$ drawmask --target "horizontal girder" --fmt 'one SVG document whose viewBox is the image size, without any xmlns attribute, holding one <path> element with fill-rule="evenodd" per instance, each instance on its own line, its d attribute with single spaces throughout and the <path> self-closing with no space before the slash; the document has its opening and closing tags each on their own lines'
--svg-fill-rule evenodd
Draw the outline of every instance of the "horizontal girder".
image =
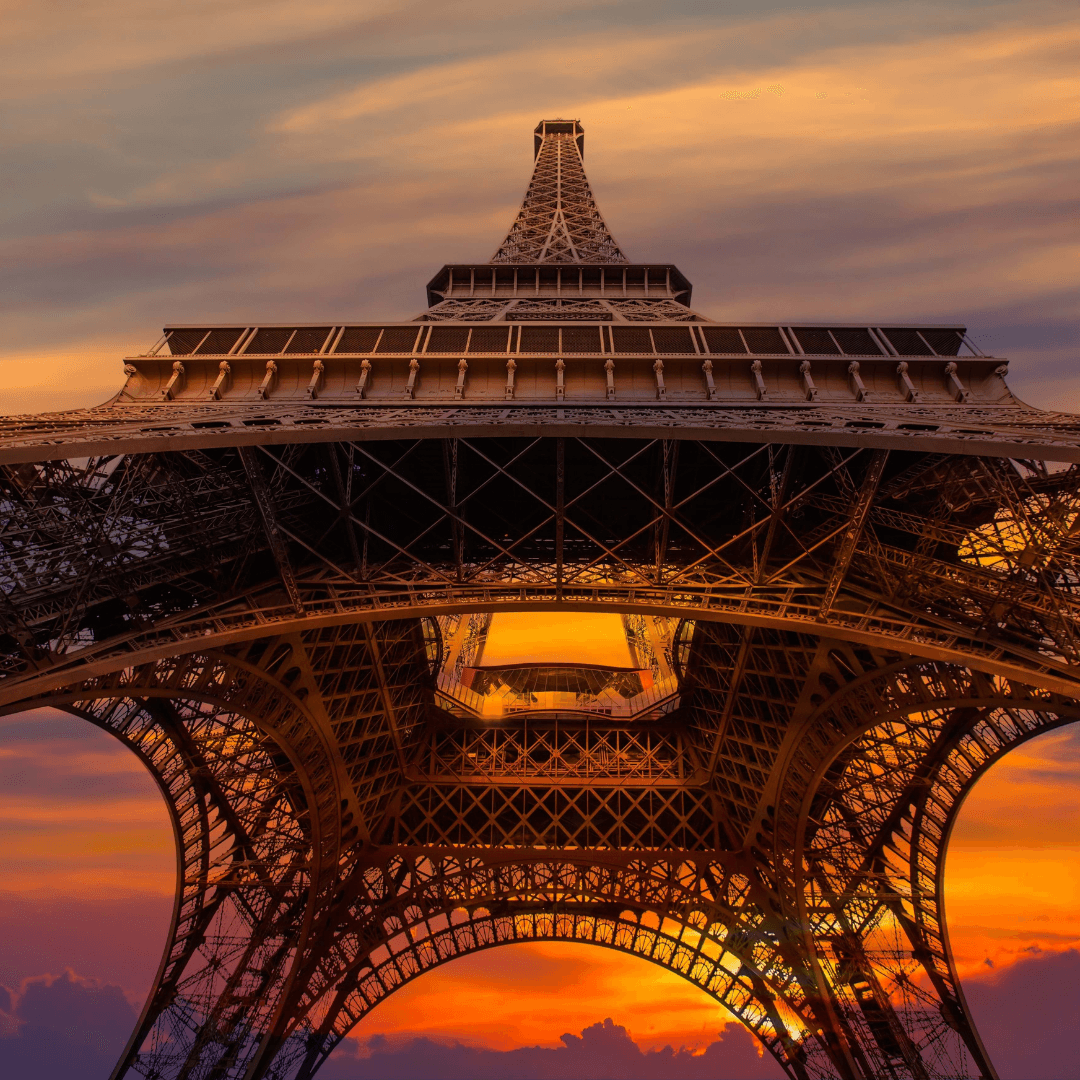
<svg viewBox="0 0 1080 1080">
<path fill-rule="evenodd" d="M 114 404 L 93 409 L 0 420 L 0 464 L 29 463 L 131 453 L 192 452 L 229 446 L 303 444 L 352 440 L 370 442 L 400 440 L 404 434 L 416 439 L 491 438 L 545 438 L 665 439 L 727 443 L 880 448 L 930 454 L 984 455 L 1080 463 L 1080 418 L 1016 406 L 881 405 L 859 406 L 702 404 L 698 406 L 567 406 L 560 408 L 518 404 L 497 408 L 486 405 L 433 405 L 420 401 L 389 406 L 222 403 Z"/>
<path fill-rule="evenodd" d="M 415 403 L 428 406 L 463 402 L 470 407 L 510 402 L 516 407 L 558 404 L 579 408 L 608 401 L 636 407 L 660 401 L 680 406 L 735 406 L 753 404 L 844 406 L 871 402 L 885 406 L 1019 408 L 1005 381 L 1007 363 L 981 355 L 897 358 L 881 350 L 872 355 L 830 354 L 811 357 L 785 348 L 780 328 L 758 328 L 777 337 L 756 353 L 714 354 L 707 347 L 711 335 L 730 328 L 656 325 L 606 327 L 580 321 L 562 326 L 536 311 L 537 325 L 486 327 L 456 325 L 343 328 L 342 342 L 352 330 L 370 330 L 366 345 L 384 341 L 389 333 L 404 335 L 395 353 L 361 352 L 354 347 L 314 355 L 259 352 L 260 329 L 232 330 L 229 334 L 248 334 L 251 344 L 234 353 L 163 351 L 127 358 L 119 404 L 151 403 L 177 409 L 213 401 L 257 406 L 320 403 L 344 408 Z M 673 301 L 636 301 L 651 322 L 678 314 L 656 309 Z M 465 301 L 444 301 L 427 318 L 449 320 Z M 602 302 L 580 300 L 570 306 L 582 318 L 596 318 L 585 305 Z M 548 314 L 569 318 L 572 311 L 559 307 Z M 183 330 L 168 330 L 169 346 Z M 525 319 L 518 300 L 513 317 Z M 960 345 L 959 331 L 949 331 Z"/>
<path fill-rule="evenodd" d="M 145 456 L 8 471 L 0 557 L 7 607 L 0 608 L 5 678 L 59 686 L 82 670 L 193 648 L 210 633 L 218 641 L 250 639 L 273 625 L 317 626 L 507 605 L 602 605 L 879 641 L 926 656 L 952 657 L 1001 671 L 1028 668 L 1034 677 L 1072 681 L 1075 645 L 1078 473 L 996 459 L 750 445 L 680 441 L 677 460 L 669 440 L 506 439 L 263 446 L 257 475 L 231 450 Z"/>
</svg>

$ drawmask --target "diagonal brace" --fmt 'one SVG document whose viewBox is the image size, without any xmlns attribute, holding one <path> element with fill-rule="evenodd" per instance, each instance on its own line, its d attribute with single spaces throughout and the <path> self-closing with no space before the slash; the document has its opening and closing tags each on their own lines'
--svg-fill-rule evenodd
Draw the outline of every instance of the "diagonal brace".
<svg viewBox="0 0 1080 1080">
<path fill-rule="evenodd" d="M 889 453 L 886 449 L 873 452 L 861 486 L 852 508 L 848 525 L 843 535 L 839 551 L 827 584 L 819 611 L 821 618 L 827 617 L 835 601 L 854 556 L 882 477 Z"/>
<path fill-rule="evenodd" d="M 291 603 L 297 615 L 303 616 L 305 612 L 300 592 L 283 537 L 277 521 L 271 494 L 254 449 L 242 446 L 238 451 L 264 528 L 270 550 Z"/>
</svg>

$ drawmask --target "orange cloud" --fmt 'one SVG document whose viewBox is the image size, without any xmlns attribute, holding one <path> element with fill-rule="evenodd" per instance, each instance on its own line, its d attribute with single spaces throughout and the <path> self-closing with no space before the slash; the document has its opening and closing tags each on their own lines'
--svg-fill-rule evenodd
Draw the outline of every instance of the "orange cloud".
<svg viewBox="0 0 1080 1080">
<path fill-rule="evenodd" d="M 82 720 L 53 710 L 0 719 L 0 778 L 0 860 L 5 868 L 0 890 L 23 899 L 69 897 L 100 901 L 151 895 L 171 896 L 175 888 L 176 860 L 171 827 L 165 805 L 152 779 L 139 760 L 116 740 Z"/>
<path fill-rule="evenodd" d="M 1035 305 L 1046 320 L 1072 319 L 1075 305 L 1061 285 L 1078 254 L 1069 199 L 1080 141 L 1071 136 L 1080 81 L 1069 58 L 1080 39 L 1080 21 L 1033 11 L 1027 27 L 1001 21 L 964 32 L 929 25 L 920 38 L 825 46 L 831 14 L 793 13 L 701 31 L 615 31 L 620 46 L 601 49 L 590 32 L 556 46 L 502 47 L 499 38 L 475 55 L 372 78 L 284 109 L 208 163 L 197 155 L 86 195 L 108 209 L 95 229 L 32 230 L 3 247 L 8 264 L 66 288 L 63 319 L 46 324 L 64 342 L 41 345 L 41 302 L 21 305 L 0 362 L 1 409 L 93 404 L 119 383 L 123 341 L 151 344 L 165 320 L 323 318 L 348 314 L 408 318 L 422 306 L 420 287 L 431 267 L 448 258 L 486 258 L 507 225 L 529 172 L 529 128 L 553 106 L 584 118 L 590 175 L 612 229 L 634 257 L 665 257 L 686 247 L 702 310 L 720 318 L 963 317 L 966 312 Z M 727 288 L 732 251 L 791 248 L 797 232 L 820 217 L 824 231 L 767 268 L 742 267 L 737 289 Z M 720 73 L 706 65 L 675 63 L 707 45 L 746 57 Z M 1054 378 L 1054 406 L 1080 401 L 1080 377 L 1070 370 Z M 1049 394 L 1050 383 L 1029 365 L 1013 367 L 1022 393 Z M 564 101 L 552 102 L 542 72 L 568 71 Z M 139 219 L 140 207 L 189 205 L 171 221 Z M 1062 347 L 1045 345 L 1029 354 L 1049 365 L 1064 362 Z M 287 34 L 291 23 L 273 14 L 259 33 Z M 346 12 L 327 3 L 315 13 L 331 28 Z M 811 44 L 776 61 L 777 43 L 796 43 L 804 35 Z M 638 71 L 663 72 L 659 85 L 639 92 Z M 117 354 L 103 368 L 99 346 L 115 341 Z M 115 296 L 101 298 L 101 283 L 112 279 Z"/>
<path fill-rule="evenodd" d="M 478 7 L 458 5 L 446 33 L 456 47 L 425 53 L 428 21 L 402 37 L 401 18 L 428 8 L 350 7 L 328 0 L 315 6 L 305 32 L 322 36 L 341 73 L 331 80 L 312 70 L 253 109 L 247 55 L 239 46 L 228 69 L 247 72 L 214 97 L 214 115 L 233 126 L 207 152 L 194 134 L 180 132 L 160 162 L 146 154 L 135 168 L 47 174 L 65 211 L 31 213 L 0 252 L 15 276 L 8 334 L 0 351 L 0 410 L 92 404 L 119 384 L 122 343 L 151 344 L 164 321 L 409 318 L 422 307 L 421 283 L 443 260 L 487 258 L 510 221 L 531 167 L 528 132 L 542 112 L 564 111 L 583 118 L 590 177 L 611 228 L 633 258 L 677 258 L 697 283 L 697 307 L 720 319 L 964 318 L 988 348 L 1000 324 L 1025 346 L 1011 377 L 1021 396 L 1056 407 L 1080 405 L 1080 381 L 1067 346 L 1077 310 L 1069 270 L 1077 258 L 1072 192 L 1078 156 L 1076 51 L 1080 20 L 1051 6 L 1026 5 L 1021 24 L 1008 6 L 987 8 L 964 22 L 909 7 L 777 12 L 771 18 L 678 25 L 594 24 L 523 46 L 511 20 L 477 36 Z M 128 19 L 124 38 L 105 35 L 106 9 L 92 3 L 50 30 L 82 80 L 150 78 L 134 64 L 151 26 L 156 80 L 164 50 L 188 61 L 218 54 L 234 20 L 248 20 L 245 45 L 286 42 L 299 31 L 295 4 L 259 9 L 243 3 L 189 17 L 174 7 Z M 60 115 L 40 104 L 20 130 L 30 146 L 99 144 L 117 154 L 106 113 Z M 6 31 L 24 44 L 46 14 L 24 4 Z M 117 354 L 103 366 L 98 346 L 115 341 Z M 357 62 L 378 46 L 381 65 Z M 40 182 L 19 197 L 36 200 Z M 206 73 L 201 93 L 218 85 Z"/>
</svg>

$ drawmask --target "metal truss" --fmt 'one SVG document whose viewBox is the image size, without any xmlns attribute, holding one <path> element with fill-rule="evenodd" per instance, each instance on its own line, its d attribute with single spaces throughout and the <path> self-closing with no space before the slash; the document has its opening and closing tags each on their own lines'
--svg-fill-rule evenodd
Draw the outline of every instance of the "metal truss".
<svg viewBox="0 0 1080 1080">
<path fill-rule="evenodd" d="M 711 322 L 706 317 L 671 299 L 661 297 L 653 299 L 612 300 L 591 298 L 581 299 L 534 299 L 512 300 L 484 299 L 444 299 L 429 309 L 417 320 L 436 322 L 470 322 L 562 320 L 663 323 L 668 322 Z"/>
<path fill-rule="evenodd" d="M 969 1021 L 945 942 L 940 895 L 944 842 L 957 806 L 982 771 L 1015 744 L 1078 716 L 1076 701 L 949 664 L 915 663 L 820 638 L 803 663 L 813 675 L 776 746 L 751 821 L 724 778 L 762 735 L 739 717 L 782 714 L 775 690 L 752 676 L 762 662 L 747 660 L 732 707 L 717 712 L 713 672 L 727 668 L 712 625 L 698 623 L 688 649 L 687 706 L 663 727 L 454 727 L 438 709 L 404 722 L 432 658 L 418 623 L 383 624 L 330 641 L 317 631 L 141 665 L 24 704 L 51 704 L 87 716 L 134 747 L 157 777 L 177 824 L 181 890 L 170 945 L 155 993 L 116 1075 L 308 1077 L 356 1021 L 394 989 L 438 963 L 497 944 L 534 939 L 586 941 L 628 951 L 681 973 L 741 1017 L 793 1077 L 994 1075 Z M 356 666 L 369 672 L 383 705 L 364 721 L 326 727 L 343 692 L 341 673 Z M 390 680 L 385 657 L 404 643 L 410 678 Z M 712 745 L 722 747 L 714 767 L 704 757 Z M 366 740 L 368 756 L 348 752 Z"/>
<path fill-rule="evenodd" d="M 8 710 L 45 702 L 73 709 L 130 742 L 153 770 L 173 810 L 184 865 L 174 931 L 157 990 L 120 1071 L 165 1076 L 307 1076 L 355 1020 L 399 983 L 444 959 L 503 941 L 567 937 L 628 949 L 678 969 L 744 1018 L 792 1076 L 991 1076 L 947 952 L 940 888 L 944 846 L 955 809 L 980 771 L 1017 741 L 1075 717 L 1077 471 L 991 458 L 676 440 L 484 439 L 267 446 L 8 469 L 4 553 L 6 668 L 0 692 Z M 462 720 L 435 705 L 442 642 L 432 614 L 550 603 L 677 615 L 689 620 L 664 659 L 680 676 L 680 706 L 658 720 Z M 460 869 L 464 852 L 488 870 L 393 919 L 341 898 L 397 858 L 419 860 L 399 884 Z M 640 862 L 753 884 L 737 903 L 644 899 Z M 570 873 L 593 883 L 550 901 L 535 875 Z"/>
<path fill-rule="evenodd" d="M 575 121 L 542 121 L 537 130 L 536 157 L 533 176 L 518 215 L 507 236 L 490 261 L 494 264 L 513 263 L 622 263 L 627 261 L 612 237 L 595 202 L 584 170 L 582 158 L 584 136 L 580 124 Z"/>
<path fill-rule="evenodd" d="M 795 824 L 794 858 L 773 860 L 779 888 L 799 911 L 805 935 L 817 942 L 822 975 L 834 994 L 834 1007 L 852 1031 L 853 1056 L 864 1075 L 995 1075 L 971 1021 L 948 947 L 944 921 L 943 873 L 947 838 L 962 800 L 978 777 L 1006 751 L 1039 733 L 1078 719 L 1077 702 L 951 665 L 913 667 L 902 662 L 862 669 L 869 657 L 847 648 L 830 652 L 832 675 L 848 681 L 843 707 L 809 717 L 778 793 L 774 830 L 780 836 Z M 828 745 L 832 766 L 811 778 L 809 763 Z"/>
<path fill-rule="evenodd" d="M 1080 718 L 1080 420 L 1023 407 L 1006 392 L 1003 364 L 975 353 L 958 369 L 959 328 L 684 327 L 661 324 L 696 319 L 677 268 L 627 265 L 596 209 L 582 168 L 580 123 L 545 120 L 536 131 L 537 170 L 517 222 L 487 268 L 446 266 L 427 288 L 435 325 L 178 329 L 172 358 L 136 357 L 126 390 L 102 408 L 0 421 L 0 712 L 50 705 L 88 718 L 138 752 L 166 798 L 177 835 L 178 895 L 162 969 L 113 1080 L 307 1080 L 357 1021 L 399 986 L 453 957 L 520 940 L 575 940 L 626 951 L 680 973 L 743 1021 L 794 1080 L 995 1077 L 966 1005 L 948 945 L 941 880 L 948 837 L 964 795 L 994 761 L 1027 738 Z M 461 685 L 498 610 L 619 611 L 637 667 L 663 698 L 624 710 L 527 708 L 489 719 L 480 693 Z M 511 338 L 555 341 L 551 371 L 563 388 L 562 350 L 586 339 L 613 347 L 593 360 L 602 397 L 594 404 L 516 402 Z M 614 345 L 637 334 L 651 400 L 623 405 Z M 397 356 L 408 399 L 400 407 L 362 400 L 382 347 Z M 666 402 L 675 339 L 689 343 L 700 406 Z M 359 405 L 320 398 L 339 351 L 357 366 Z M 421 362 L 458 364 L 444 401 L 414 399 Z M 460 403 L 469 363 L 485 376 L 506 403 Z M 268 357 L 248 398 L 230 397 L 246 351 Z M 778 403 L 758 357 L 776 354 L 797 397 Z M 723 402 L 712 353 L 734 356 L 741 382 Z M 473 328 L 493 318 L 575 320 L 596 326 Z M 870 361 L 848 358 L 873 345 L 893 398 L 875 397 Z M 303 401 L 267 400 L 306 365 Z M 137 366 L 162 368 L 160 389 Z"/>
<path fill-rule="evenodd" d="M 30 417 L 0 418 L 0 464 L 25 464 L 81 458 L 246 445 L 339 441 L 345 439 L 382 440 L 398 438 L 450 439 L 459 435 L 621 438 L 634 434 L 644 438 L 689 438 L 703 441 L 873 447 L 940 454 L 979 455 L 1041 461 L 1080 463 L 1080 420 L 1074 415 L 1023 408 L 933 405 L 732 405 L 702 406 L 639 404 L 550 407 L 511 402 L 504 407 L 414 403 L 396 406 L 186 402 L 163 404 L 130 403 Z"/>
<path fill-rule="evenodd" d="M 284 1076 L 295 1044 L 282 1049 L 272 1037 L 282 1014 L 311 989 L 295 978 L 326 931 L 324 913 L 356 851 L 381 832 L 425 703 L 421 687 L 430 680 L 432 650 L 416 621 L 262 638 L 240 648 L 194 653 L 92 679 L 50 700 L 120 737 L 139 754 L 154 775 L 172 813 L 179 856 L 178 893 L 169 943 L 155 989 L 115 1075 L 207 1077 L 254 1074 Z"/>
<path fill-rule="evenodd" d="M 132 650 L 175 646 L 203 635 L 208 625 L 245 637 L 273 623 L 318 618 L 322 623 L 518 603 L 612 603 L 625 608 L 905 641 L 911 650 L 1028 667 L 1069 680 L 1075 656 L 1078 471 L 1007 460 L 841 449 L 651 439 L 461 439 L 262 446 L 256 452 L 264 487 L 252 487 L 239 452 L 139 455 L 76 469 L 9 470 L 0 579 L 5 583 L 6 672 L 22 679 L 46 666 L 53 675 Z M 192 518 L 219 523 L 220 532 L 185 527 Z"/>
</svg>

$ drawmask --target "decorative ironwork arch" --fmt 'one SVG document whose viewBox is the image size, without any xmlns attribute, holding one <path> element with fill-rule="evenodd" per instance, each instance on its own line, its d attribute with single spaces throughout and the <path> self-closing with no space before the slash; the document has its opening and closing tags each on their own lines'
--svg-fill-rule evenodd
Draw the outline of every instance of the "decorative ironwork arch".
<svg viewBox="0 0 1080 1080">
<path fill-rule="evenodd" d="M 916 1076 L 929 1065 L 955 1069 L 965 1054 L 983 1076 L 995 1074 L 967 1007 L 947 937 L 944 910 L 944 873 L 948 837 L 963 801 L 981 775 L 1010 750 L 1038 735 L 1080 721 L 1080 701 L 955 665 L 898 661 L 884 669 L 856 672 L 849 658 L 834 658 L 832 671 L 851 680 L 819 705 L 798 736 L 804 760 L 815 759 L 813 775 L 801 786 L 799 766 L 789 764 L 785 772 L 789 789 L 778 798 L 777 834 L 794 841 L 790 877 L 777 876 L 785 905 L 798 912 L 806 945 L 839 1006 L 838 1027 L 845 1030 L 860 1067 L 874 1073 L 903 1063 Z M 794 835 L 790 831 L 795 803 L 799 814 Z"/>
<path fill-rule="evenodd" d="M 282 746 L 226 691 L 200 695 L 190 683 L 182 699 L 156 685 L 158 669 L 143 669 L 139 699 L 123 694 L 86 698 L 86 690 L 39 699 L 24 707 L 61 709 L 115 736 L 141 759 L 164 796 L 177 847 L 178 885 L 171 925 L 154 986 L 114 1076 L 139 1063 L 164 1075 L 198 1068 L 228 1068 L 262 1051 L 272 1076 L 309 1077 L 355 1024 L 390 993 L 440 963 L 499 945 L 538 940 L 591 943 L 638 956 L 678 973 L 722 1004 L 755 1035 L 791 1076 L 806 1078 L 796 1009 L 784 1000 L 784 991 L 798 988 L 775 952 L 751 934 L 767 917 L 754 901 L 755 881 L 718 854 L 711 861 L 691 851 L 681 863 L 645 855 L 627 868 L 586 853 L 518 859 L 487 851 L 415 853 L 408 869 L 400 856 L 382 865 L 351 866 L 350 889 L 363 895 L 342 912 L 340 889 L 334 913 L 335 948 L 302 958 L 300 946 L 284 943 L 319 906 L 312 869 L 319 865 L 298 780 L 291 792 L 282 783 Z M 286 993 L 276 983 L 299 983 L 304 990 L 288 1029 L 259 1046 L 239 1029 L 271 1026 Z M 264 914 L 259 939 L 235 932 L 237 920 L 268 904 L 272 892 L 280 893 L 276 934 Z M 356 935 L 377 946 L 351 959 L 335 980 L 318 966 L 341 962 Z M 213 997 L 214 973 L 228 967 L 237 992 Z M 221 660 L 210 655 L 191 658 L 221 673 Z M 185 1042 L 176 1036 L 197 1021 L 199 1038 Z M 239 986 L 253 969 L 259 986 Z M 424 886 L 439 881 L 434 903 Z M 230 1055 L 213 1057 L 227 1045 Z"/>
<path fill-rule="evenodd" d="M 316 896 L 317 858 L 308 807 L 318 797 L 300 777 L 333 773 L 287 745 L 296 720 L 273 723 L 263 700 L 268 689 L 296 715 L 304 704 L 281 680 L 294 681 L 295 644 L 274 637 L 239 655 L 212 651 L 126 670 L 26 704 L 62 707 L 119 736 L 145 762 L 166 798 L 177 839 L 181 885 L 162 969 L 126 1058 L 180 1067 L 175 1030 L 205 1013 L 198 1045 L 183 1046 L 184 1063 L 209 1060 L 228 1039 L 232 1056 L 266 1059 L 267 1075 L 310 1076 L 352 1025 L 397 987 L 436 965 L 478 949 L 524 940 L 576 940 L 628 951 L 675 970 L 733 1011 L 794 1077 L 835 1075 L 838 1053 L 871 1070 L 887 1066 L 889 1053 L 921 1062 L 929 1050 L 953 1064 L 960 1041 L 979 1068 L 988 1069 L 949 954 L 943 916 L 942 877 L 947 836 L 963 798 L 986 768 L 1015 745 L 1080 717 L 1080 704 L 1056 694 L 949 664 L 862 656 L 878 665 L 858 671 L 854 645 L 824 641 L 816 650 L 817 685 L 834 692 L 817 702 L 792 739 L 817 768 L 805 777 L 791 761 L 783 769 L 790 790 L 780 790 L 771 831 L 777 854 L 791 840 L 790 878 L 766 872 L 750 852 L 686 852 L 681 861 L 640 851 L 629 863 L 602 852 L 516 852 L 511 849 L 408 849 L 387 857 L 373 847 L 334 862 L 332 891 Z M 292 899 L 279 907 L 278 932 L 259 939 L 273 957 L 223 955 L 225 909 L 252 894 L 276 890 Z M 244 970 L 259 969 L 263 983 L 243 993 L 246 1020 L 264 1031 L 259 1045 L 246 1045 L 236 1029 L 237 995 L 209 1000 L 207 972 L 230 964 L 238 987 Z M 776 929 L 795 917 L 817 967 L 800 966 Z M 313 948 L 282 948 L 283 941 L 316 921 L 335 932 Z M 910 945 L 906 958 L 867 938 L 869 923 L 879 938 L 902 931 Z M 884 752 L 890 755 L 890 786 L 866 785 Z M 860 944 L 858 957 L 822 944 L 846 933 Z M 842 833 L 853 817 L 878 828 L 873 837 Z M 910 978 L 920 964 L 933 984 L 934 997 Z M 412 637 L 418 664 L 427 664 L 425 639 Z M 250 822 L 269 819 L 277 823 L 254 839 Z M 836 1046 L 825 1020 L 844 1033 L 847 1045 Z M 817 821 L 814 809 L 828 803 L 829 814 Z M 827 861 L 840 850 L 848 862 Z"/>
<path fill-rule="evenodd" d="M 442 963 L 497 946 L 539 940 L 595 944 L 635 955 L 678 973 L 726 1007 L 754 1033 L 791 1076 L 806 1077 L 797 1013 L 784 997 L 793 986 L 790 972 L 781 972 L 778 955 L 749 929 L 767 917 L 753 902 L 753 881 L 723 860 L 689 853 L 679 865 L 661 857 L 643 858 L 626 867 L 582 852 L 576 860 L 564 854 L 477 851 L 470 852 L 414 852 L 362 870 L 353 885 L 358 895 L 340 926 L 343 937 L 356 943 L 353 952 L 322 1000 L 312 1002 L 305 1016 L 322 1018 L 309 1043 L 308 1059 L 297 1077 L 309 1077 L 353 1026 L 395 990 Z"/>
</svg>

